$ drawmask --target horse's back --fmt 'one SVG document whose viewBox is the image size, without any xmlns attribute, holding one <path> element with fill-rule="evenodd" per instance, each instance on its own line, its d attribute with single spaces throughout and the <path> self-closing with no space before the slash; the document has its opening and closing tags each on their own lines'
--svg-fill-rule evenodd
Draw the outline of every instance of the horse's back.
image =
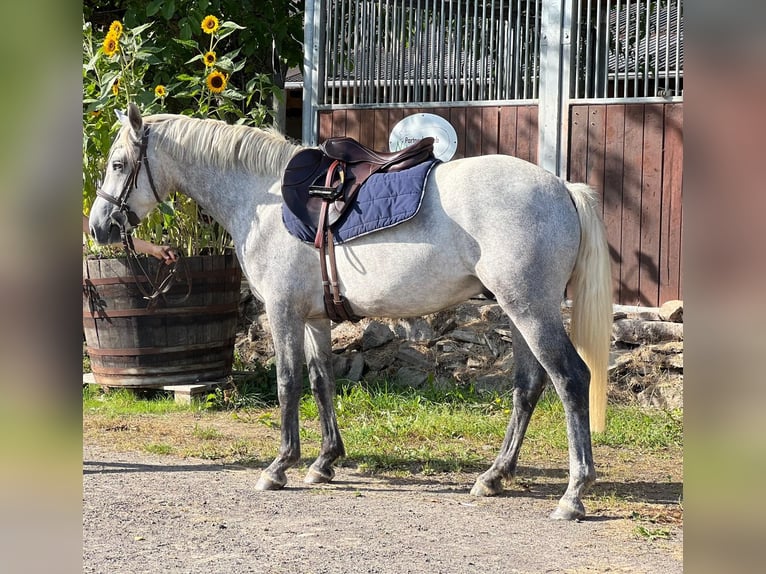
<svg viewBox="0 0 766 574">
<path fill-rule="evenodd" d="M 576 250 L 579 245 L 579 220 L 565 181 L 536 165 L 515 157 L 502 155 L 490 155 L 458 160 L 440 165 L 433 174 L 434 200 L 446 214 L 479 240 L 487 241 L 494 240 L 500 241 L 510 248 L 515 244 L 530 249 L 553 241 L 558 249 Z"/>
</svg>

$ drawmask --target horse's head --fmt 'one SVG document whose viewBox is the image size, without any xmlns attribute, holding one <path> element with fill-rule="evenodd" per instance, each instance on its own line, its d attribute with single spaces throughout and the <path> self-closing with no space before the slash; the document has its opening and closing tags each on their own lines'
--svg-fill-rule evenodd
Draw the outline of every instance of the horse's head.
<svg viewBox="0 0 766 574">
<path fill-rule="evenodd" d="M 127 116 L 118 114 L 123 125 L 111 147 L 107 161 L 103 182 L 97 191 L 97 197 L 91 208 L 89 223 L 91 234 L 97 242 L 102 244 L 119 242 L 122 231 L 129 231 L 141 221 L 161 200 L 155 187 L 147 156 L 149 129 L 144 123 L 139 110 L 134 104 L 129 103 Z"/>
</svg>

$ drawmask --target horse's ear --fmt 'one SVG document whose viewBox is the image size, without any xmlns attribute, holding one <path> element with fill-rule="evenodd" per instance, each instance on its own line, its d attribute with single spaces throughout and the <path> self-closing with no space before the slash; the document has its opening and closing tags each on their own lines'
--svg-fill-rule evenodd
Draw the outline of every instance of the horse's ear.
<svg viewBox="0 0 766 574">
<path fill-rule="evenodd" d="M 128 118 L 131 127 L 136 136 L 140 139 L 142 135 L 143 129 L 143 124 L 142 117 L 140 111 L 137 106 L 133 103 L 129 101 L 127 110 L 128 112 Z"/>
<path fill-rule="evenodd" d="M 120 124 L 124 125 L 127 123 L 128 119 L 127 115 L 121 110 L 117 109 L 115 109 L 115 113 Z"/>
</svg>

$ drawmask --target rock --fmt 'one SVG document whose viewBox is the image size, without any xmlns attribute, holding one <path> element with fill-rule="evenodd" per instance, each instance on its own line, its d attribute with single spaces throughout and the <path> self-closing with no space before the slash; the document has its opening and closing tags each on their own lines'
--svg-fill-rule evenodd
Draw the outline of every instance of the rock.
<svg viewBox="0 0 766 574">
<path fill-rule="evenodd" d="M 415 347 L 405 344 L 399 348 L 399 349 L 395 357 L 397 360 L 412 366 L 426 370 L 427 370 L 433 367 L 433 361 L 429 358 L 427 353 Z"/>
<path fill-rule="evenodd" d="M 484 338 L 475 332 L 470 330 L 459 329 L 455 329 L 447 334 L 448 337 L 455 340 L 468 343 L 479 344 L 485 344 Z"/>
<path fill-rule="evenodd" d="M 398 384 L 414 388 L 421 388 L 429 379 L 429 372 L 413 367 L 406 366 L 401 368 L 396 372 L 397 382 Z"/>
<path fill-rule="evenodd" d="M 475 379 L 474 386 L 474 390 L 480 393 L 493 394 L 506 392 L 510 387 L 510 377 L 508 373 L 494 373 L 480 376 Z"/>
<path fill-rule="evenodd" d="M 662 305 L 659 310 L 659 314 L 662 320 L 677 323 L 683 323 L 683 301 L 679 300 L 671 300 Z"/>
<path fill-rule="evenodd" d="M 343 355 L 333 354 L 332 358 L 332 362 L 333 374 L 336 379 L 343 378 L 347 378 L 346 375 L 349 369 L 350 362 L 349 358 Z"/>
<path fill-rule="evenodd" d="M 410 318 L 397 320 L 394 330 L 397 337 L 415 342 L 426 342 L 430 341 L 436 337 L 432 324 L 425 318 Z"/>
<path fill-rule="evenodd" d="M 361 380 L 364 371 L 365 363 L 364 355 L 360 352 L 355 352 L 351 354 L 348 369 L 346 373 L 345 378 L 352 381 L 357 381 Z"/>
<path fill-rule="evenodd" d="M 395 338 L 394 332 L 386 325 L 378 321 L 371 321 L 366 327 L 362 335 L 361 346 L 363 351 L 380 347 L 391 341 Z"/>
<path fill-rule="evenodd" d="M 368 369 L 375 372 L 382 372 L 384 371 L 393 364 L 397 357 L 398 345 L 390 342 L 389 344 L 378 348 L 368 350 L 364 352 L 364 361 Z"/>
</svg>

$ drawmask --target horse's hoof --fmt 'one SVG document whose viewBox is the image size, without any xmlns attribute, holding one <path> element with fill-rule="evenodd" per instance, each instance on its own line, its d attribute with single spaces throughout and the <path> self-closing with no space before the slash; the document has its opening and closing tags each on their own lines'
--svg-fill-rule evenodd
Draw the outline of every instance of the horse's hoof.
<svg viewBox="0 0 766 574">
<path fill-rule="evenodd" d="M 495 484 L 486 484 L 480 477 L 475 483 L 470 492 L 471 495 L 478 497 L 485 497 L 496 496 L 502 493 L 502 488 L 499 483 Z"/>
<path fill-rule="evenodd" d="M 309 470 L 305 478 L 304 477 L 304 482 L 310 484 L 321 484 L 328 483 L 334 478 L 335 474 L 334 468 L 330 467 L 329 472 L 326 472 L 317 468 L 313 464 L 309 469 Z"/>
<path fill-rule="evenodd" d="M 549 516 L 550 519 L 555 520 L 566 520 L 571 521 L 580 520 L 585 517 L 585 509 L 581 503 L 573 505 L 560 502 L 558 506 Z"/>
<path fill-rule="evenodd" d="M 277 479 L 270 475 L 265 472 L 262 472 L 258 481 L 255 488 L 260 491 L 275 490 L 279 490 L 283 488 L 287 482 L 286 477 Z"/>
</svg>

